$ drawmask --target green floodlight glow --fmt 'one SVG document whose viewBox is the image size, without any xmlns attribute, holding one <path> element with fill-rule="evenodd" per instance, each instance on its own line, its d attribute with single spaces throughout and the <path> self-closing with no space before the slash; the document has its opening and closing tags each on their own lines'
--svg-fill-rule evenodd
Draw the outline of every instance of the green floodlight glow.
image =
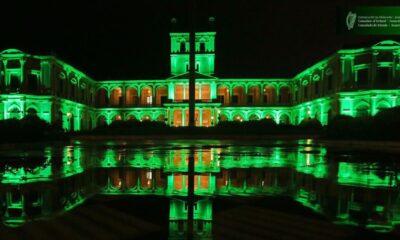
<svg viewBox="0 0 400 240">
<path fill-rule="evenodd" d="M 400 46 L 398 42 L 390 40 L 382 41 L 370 47 L 358 49 L 344 49 L 318 62 L 291 78 L 229 78 L 221 79 L 213 76 L 215 67 L 215 32 L 197 32 L 195 38 L 196 98 L 197 126 L 214 126 L 220 121 L 247 121 L 268 118 L 272 119 L 277 123 L 287 122 L 295 125 L 308 118 L 315 118 L 325 125 L 331 117 L 340 114 L 356 117 L 368 115 L 372 116 L 384 108 L 400 106 L 400 90 L 395 87 L 399 84 L 400 68 Z M 0 67 L 2 71 L 0 78 L 0 120 L 16 118 L 20 119 L 29 114 L 33 114 L 50 123 L 60 123 L 64 131 L 75 131 L 86 130 L 121 120 L 142 120 L 161 121 L 170 126 L 186 126 L 188 122 L 187 110 L 188 106 L 189 33 L 170 33 L 171 44 L 170 59 L 172 76 L 165 79 L 116 80 L 96 81 L 79 70 L 66 63 L 51 56 L 36 56 L 24 53 L 16 49 L 9 49 L 0 53 Z"/>
<path fill-rule="evenodd" d="M 385 174 L 385 177 L 383 178 L 378 175 L 379 173 L 377 170 L 371 169 L 365 163 L 361 164 L 341 162 L 339 164 L 338 183 L 345 185 L 360 186 L 366 186 L 371 188 L 376 187 L 396 187 L 397 185 L 394 171 L 392 174 Z"/>
</svg>

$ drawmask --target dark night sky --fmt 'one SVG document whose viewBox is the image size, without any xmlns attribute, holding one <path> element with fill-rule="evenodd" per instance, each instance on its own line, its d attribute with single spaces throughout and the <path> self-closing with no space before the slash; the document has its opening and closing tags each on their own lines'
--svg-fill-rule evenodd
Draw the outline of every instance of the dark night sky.
<svg viewBox="0 0 400 240">
<path fill-rule="evenodd" d="M 188 14 L 186 1 L 170 1 L 164 0 L 150 1 L 77 1 L 76 5 L 69 1 L 58 0 L 49 2 L 13 0 L 2 2 L 0 49 L 17 48 L 25 52 L 35 54 L 52 54 L 74 66 L 96 79 L 117 79 L 164 78 L 169 75 L 169 45 L 170 17 L 178 18 L 178 28 L 187 23 Z M 348 46 L 367 46 L 384 39 L 400 40 L 400 36 L 345 36 L 336 34 L 336 6 L 386 5 L 400 5 L 400 1 L 372 0 L 347 1 L 331 0 L 310 2 L 300 1 L 294 4 L 290 1 L 248 0 L 239 1 L 231 0 L 198 0 L 196 15 L 199 25 L 207 24 L 208 16 L 216 17 L 215 27 L 217 35 L 216 75 L 220 77 L 290 77 L 341 48 Z"/>
</svg>

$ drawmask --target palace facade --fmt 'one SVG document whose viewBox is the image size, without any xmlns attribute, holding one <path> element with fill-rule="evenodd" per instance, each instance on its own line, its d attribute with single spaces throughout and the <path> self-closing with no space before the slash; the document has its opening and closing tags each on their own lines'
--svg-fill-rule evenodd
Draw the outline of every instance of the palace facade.
<svg viewBox="0 0 400 240">
<path fill-rule="evenodd" d="M 196 126 L 208 127 L 216 125 L 220 121 L 247 121 L 268 118 L 280 123 L 299 124 L 303 119 L 316 118 L 325 126 L 332 116 L 341 114 L 355 117 L 374 115 L 382 109 L 400 105 L 400 43 L 388 40 L 365 48 L 340 50 L 291 78 L 219 78 L 214 75 L 215 63 L 215 32 L 197 32 L 196 37 L 196 111 Z M 170 59 L 171 77 L 166 79 L 110 80 L 97 81 L 70 65 L 52 56 L 38 56 L 25 53 L 15 49 L 9 49 L 0 53 L 0 120 L 13 118 L 20 119 L 27 115 L 36 115 L 50 123 L 59 124 L 67 131 L 87 130 L 122 120 L 162 121 L 171 126 L 188 126 L 189 33 L 170 33 L 171 47 Z"/>
</svg>

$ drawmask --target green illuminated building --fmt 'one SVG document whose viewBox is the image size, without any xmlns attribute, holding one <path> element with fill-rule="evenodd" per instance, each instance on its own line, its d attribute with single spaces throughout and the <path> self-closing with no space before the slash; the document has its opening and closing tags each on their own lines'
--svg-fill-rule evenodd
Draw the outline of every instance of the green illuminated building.
<svg viewBox="0 0 400 240">
<path fill-rule="evenodd" d="M 360 116 L 374 115 L 382 109 L 400 105 L 400 43 L 393 41 L 382 41 L 368 48 L 340 50 L 291 78 L 272 79 L 268 78 L 218 78 L 215 74 L 215 32 L 197 32 L 196 37 L 196 113 L 196 126 L 214 126 L 220 121 L 245 121 L 269 118 L 279 123 L 299 124 L 303 119 L 316 118 L 325 126 L 330 117 L 341 114 L 355 117 Z M 52 56 L 39 56 L 27 54 L 15 49 L 9 49 L 0 53 L 0 119 L 21 118 L 27 115 L 36 115 L 49 122 L 61 125 L 67 131 L 85 130 L 123 120 L 139 120 L 162 121 L 171 126 L 188 126 L 188 105 L 189 33 L 170 33 L 171 46 L 170 59 L 171 77 L 164 79 L 109 80 L 96 81 L 77 69 Z"/>
</svg>

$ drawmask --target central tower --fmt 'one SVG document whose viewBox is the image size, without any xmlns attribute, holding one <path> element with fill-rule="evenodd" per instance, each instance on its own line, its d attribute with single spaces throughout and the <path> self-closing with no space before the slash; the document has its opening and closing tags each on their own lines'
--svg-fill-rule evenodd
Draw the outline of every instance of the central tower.
<svg viewBox="0 0 400 240">
<path fill-rule="evenodd" d="M 215 68 L 215 38 L 216 32 L 196 32 L 195 37 L 195 50 L 196 54 L 195 59 L 195 68 L 196 72 L 203 74 L 209 75 L 213 75 Z M 171 65 L 171 75 L 178 75 L 183 74 L 189 72 L 189 56 L 190 48 L 189 37 L 189 33 L 174 32 L 170 33 L 171 45 L 170 61 Z"/>
</svg>

